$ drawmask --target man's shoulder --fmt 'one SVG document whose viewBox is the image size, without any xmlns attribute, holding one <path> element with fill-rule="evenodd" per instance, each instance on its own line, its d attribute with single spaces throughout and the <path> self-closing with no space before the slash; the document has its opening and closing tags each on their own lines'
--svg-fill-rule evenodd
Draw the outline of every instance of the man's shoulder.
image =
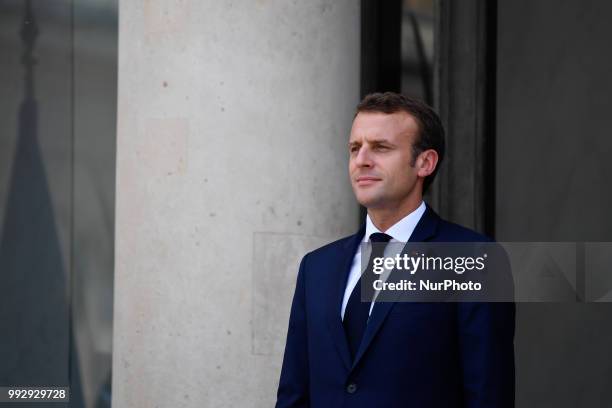
<svg viewBox="0 0 612 408">
<path fill-rule="evenodd" d="M 493 239 L 487 236 L 477 232 L 471 229 L 449 221 L 444 220 L 440 218 L 438 230 L 434 240 L 441 242 L 493 242 Z"/>
<path fill-rule="evenodd" d="M 339 239 L 324 245 L 318 248 L 313 250 L 306 254 L 309 258 L 317 258 L 333 256 L 337 256 L 341 252 L 347 251 L 351 248 L 351 244 L 354 244 L 357 237 L 358 233 L 356 234 L 350 235 Z"/>
</svg>

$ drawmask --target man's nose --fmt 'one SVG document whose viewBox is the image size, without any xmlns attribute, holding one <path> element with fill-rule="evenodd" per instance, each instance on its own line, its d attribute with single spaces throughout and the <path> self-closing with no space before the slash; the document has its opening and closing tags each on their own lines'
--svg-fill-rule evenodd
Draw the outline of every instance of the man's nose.
<svg viewBox="0 0 612 408">
<path fill-rule="evenodd" d="M 373 164 L 371 156 L 369 149 L 365 146 L 364 146 L 359 149 L 357 156 L 355 158 L 355 164 L 359 167 L 371 167 Z"/>
</svg>

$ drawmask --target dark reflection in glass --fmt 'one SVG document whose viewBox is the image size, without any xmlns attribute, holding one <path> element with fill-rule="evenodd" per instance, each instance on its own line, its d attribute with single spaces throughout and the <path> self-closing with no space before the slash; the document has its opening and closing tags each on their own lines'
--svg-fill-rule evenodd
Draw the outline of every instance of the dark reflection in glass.
<svg viewBox="0 0 612 408">
<path fill-rule="evenodd" d="M 0 131 L 0 386 L 70 385 L 72 407 L 110 407 L 111 372 L 114 202 L 117 42 L 117 0 L 86 0 L 77 2 L 66 0 L 0 0 L 0 47 L 3 57 L 0 61 L 0 110 L 3 114 Z"/>
<path fill-rule="evenodd" d="M 0 288 L 0 359 L 0 384 L 8 386 L 17 385 L 24 386 L 41 384 L 68 385 L 70 336 L 69 331 L 69 277 L 62 257 L 46 172 L 41 155 L 38 137 L 38 105 L 35 95 L 34 70 L 36 60 L 33 56 L 39 31 L 31 6 L 30 1 L 26 1 L 22 26 L 20 33 L 24 50 L 21 60 L 24 72 L 24 94 L 18 114 L 17 144 L 13 161 L 0 244 L 1 283 Z"/>
<path fill-rule="evenodd" d="M 424 100 L 429 104 L 433 106 L 433 83 L 432 76 L 434 49 L 434 0 L 404 0 L 402 6 L 401 37 L 401 90 L 404 94 Z"/>
<path fill-rule="evenodd" d="M 83 392 L 87 407 L 110 407 L 111 389 L 114 243 L 116 106 L 117 96 L 117 0 L 81 0 L 74 3 L 74 57 L 73 61 L 74 77 L 74 173 L 73 304 L 73 321 L 83 386 Z"/>
</svg>

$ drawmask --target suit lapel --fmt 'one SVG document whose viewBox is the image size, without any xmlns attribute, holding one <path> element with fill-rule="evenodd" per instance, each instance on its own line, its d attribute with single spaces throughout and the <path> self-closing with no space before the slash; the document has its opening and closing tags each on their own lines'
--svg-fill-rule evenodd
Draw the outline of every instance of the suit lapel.
<svg viewBox="0 0 612 408">
<path fill-rule="evenodd" d="M 378 331 L 381 327 L 385 319 L 396 302 L 376 302 L 372 310 L 364 335 L 352 365 L 353 369 L 357 365 Z M 427 205 L 425 212 L 417 224 L 408 242 L 421 242 L 429 240 L 436 232 L 439 219 L 438 215 Z"/>
<path fill-rule="evenodd" d="M 363 224 L 358 233 L 354 235 L 347 241 L 342 249 L 342 253 L 335 259 L 335 263 L 330 269 L 333 278 L 331 295 L 329 301 L 328 312 L 328 322 L 334 343 L 341 358 L 348 371 L 351 366 L 351 362 L 349 349 L 340 314 L 347 280 L 355 253 L 360 243 L 365 232 L 365 224 Z"/>
</svg>

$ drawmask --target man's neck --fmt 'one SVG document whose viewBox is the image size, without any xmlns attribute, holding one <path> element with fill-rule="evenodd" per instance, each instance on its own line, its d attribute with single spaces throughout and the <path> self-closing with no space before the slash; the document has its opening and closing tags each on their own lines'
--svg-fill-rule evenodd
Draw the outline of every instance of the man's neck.
<svg viewBox="0 0 612 408">
<path fill-rule="evenodd" d="M 368 208 L 368 214 L 373 224 L 383 233 L 403 218 L 417 209 L 420 205 L 422 201 L 422 195 L 406 202 L 402 205 L 391 208 Z"/>
</svg>

